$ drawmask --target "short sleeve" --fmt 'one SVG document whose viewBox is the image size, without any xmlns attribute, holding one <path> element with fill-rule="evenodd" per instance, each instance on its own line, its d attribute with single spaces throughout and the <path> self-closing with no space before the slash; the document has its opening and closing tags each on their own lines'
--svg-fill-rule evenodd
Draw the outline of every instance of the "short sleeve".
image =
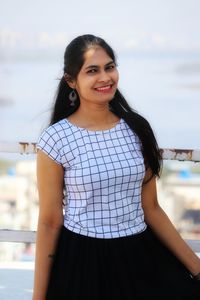
<svg viewBox="0 0 200 300">
<path fill-rule="evenodd" d="M 43 132 L 40 136 L 36 145 L 36 148 L 41 150 L 45 153 L 52 159 L 57 163 L 61 165 L 61 156 L 59 152 L 58 145 L 59 137 L 57 133 L 53 130 L 54 129 L 50 127 L 43 131 Z"/>
</svg>

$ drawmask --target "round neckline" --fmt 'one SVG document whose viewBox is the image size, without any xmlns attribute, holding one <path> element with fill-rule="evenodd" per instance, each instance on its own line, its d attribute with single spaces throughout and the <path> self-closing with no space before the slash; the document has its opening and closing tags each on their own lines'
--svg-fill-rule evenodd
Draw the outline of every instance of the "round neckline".
<svg viewBox="0 0 200 300">
<path fill-rule="evenodd" d="M 72 123 L 66 118 L 65 117 L 65 121 L 72 127 L 74 127 L 78 129 L 83 131 L 87 131 L 89 133 L 102 133 L 111 132 L 117 129 L 120 125 L 122 121 L 122 118 L 120 118 L 120 119 L 115 126 L 109 129 L 101 130 L 91 130 L 81 127 L 78 126 Z"/>
</svg>

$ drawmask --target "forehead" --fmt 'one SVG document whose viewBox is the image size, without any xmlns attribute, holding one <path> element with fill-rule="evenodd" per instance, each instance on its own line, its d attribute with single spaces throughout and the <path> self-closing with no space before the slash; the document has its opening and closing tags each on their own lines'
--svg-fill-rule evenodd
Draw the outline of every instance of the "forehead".
<svg viewBox="0 0 200 300">
<path fill-rule="evenodd" d="M 84 68 L 90 65 L 96 65 L 105 64 L 113 60 L 111 58 L 102 47 L 92 47 L 85 52 L 84 57 L 84 62 L 83 66 Z"/>
</svg>

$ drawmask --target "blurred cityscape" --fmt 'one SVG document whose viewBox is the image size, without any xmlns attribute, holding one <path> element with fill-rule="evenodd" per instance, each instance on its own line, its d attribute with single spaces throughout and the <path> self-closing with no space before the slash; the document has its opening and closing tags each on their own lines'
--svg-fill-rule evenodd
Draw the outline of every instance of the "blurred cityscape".
<svg viewBox="0 0 200 300">
<path fill-rule="evenodd" d="M 191 162 L 165 161 L 161 178 L 157 182 L 159 203 L 184 238 L 189 239 L 200 239 L 200 164 Z M 0 229 L 37 230 L 38 205 L 38 198 L 36 176 L 36 160 L 24 160 L 13 162 L 0 161 Z M 0 249 L 0 261 L 34 261 L 34 244 L 12 243 L 8 243 L 2 242 Z"/>
<path fill-rule="evenodd" d="M 36 164 L 35 160 L 9 162 L 4 161 L 0 161 L 0 229 L 26 230 L 36 230 L 37 225 L 38 203 L 36 180 Z M 0 261 L 34 261 L 34 245 L 30 244 L 16 243 L 6 243 L 2 242 L 0 249 Z"/>
</svg>

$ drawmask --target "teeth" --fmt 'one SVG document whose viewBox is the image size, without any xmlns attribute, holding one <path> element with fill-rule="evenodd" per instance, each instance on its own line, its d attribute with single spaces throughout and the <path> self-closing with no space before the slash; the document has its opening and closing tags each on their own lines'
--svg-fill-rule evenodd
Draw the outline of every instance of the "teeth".
<svg viewBox="0 0 200 300">
<path fill-rule="evenodd" d="M 95 89 L 99 90 L 106 90 L 111 88 L 110 84 L 109 86 L 97 88 Z"/>
</svg>

